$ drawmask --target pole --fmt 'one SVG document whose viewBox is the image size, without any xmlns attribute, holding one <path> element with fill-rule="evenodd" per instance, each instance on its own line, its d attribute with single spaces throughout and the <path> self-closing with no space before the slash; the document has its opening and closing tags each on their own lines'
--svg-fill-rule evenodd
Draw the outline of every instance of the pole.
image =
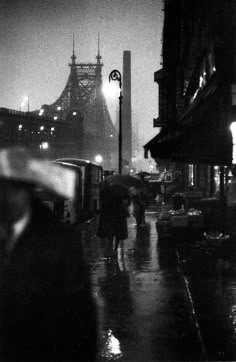
<svg viewBox="0 0 236 362">
<path fill-rule="evenodd" d="M 109 83 L 111 80 L 118 81 L 119 83 L 120 92 L 119 99 L 119 123 L 118 150 L 118 170 L 119 174 L 122 174 L 122 132 L 122 97 L 123 99 L 122 92 L 122 87 L 121 74 L 118 70 L 114 70 L 110 73 L 109 78 Z"/>
<path fill-rule="evenodd" d="M 123 95 L 122 97 L 122 93 L 120 90 L 119 103 L 119 174 L 122 174 L 122 101 Z"/>
</svg>

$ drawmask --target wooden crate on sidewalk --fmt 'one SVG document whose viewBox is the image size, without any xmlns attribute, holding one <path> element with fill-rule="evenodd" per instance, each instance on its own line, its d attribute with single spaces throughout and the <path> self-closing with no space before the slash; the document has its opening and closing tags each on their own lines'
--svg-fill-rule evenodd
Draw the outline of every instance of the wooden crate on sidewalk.
<svg viewBox="0 0 236 362">
<path fill-rule="evenodd" d="M 182 215 L 172 215 L 171 218 L 171 226 L 174 228 L 187 228 L 188 226 L 188 215 L 184 215 L 186 214 Z"/>
</svg>

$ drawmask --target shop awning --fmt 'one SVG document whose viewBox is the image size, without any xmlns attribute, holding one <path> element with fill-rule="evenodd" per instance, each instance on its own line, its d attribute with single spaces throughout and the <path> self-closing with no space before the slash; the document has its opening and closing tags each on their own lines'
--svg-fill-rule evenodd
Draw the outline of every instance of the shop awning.
<svg viewBox="0 0 236 362">
<path fill-rule="evenodd" d="M 167 128 L 163 128 L 158 135 L 157 135 L 146 144 L 144 145 L 144 149 L 145 155 L 144 153 L 145 158 L 148 158 L 148 151 L 150 151 L 152 159 L 153 158 L 167 159 L 171 158 L 171 156 L 174 150 L 175 141 L 169 138 L 169 132 Z"/>
<path fill-rule="evenodd" d="M 198 163 L 217 165 L 231 165 L 232 161 L 232 138 L 229 129 L 217 130 L 209 125 L 208 125 L 203 128 L 195 127 L 188 127 L 177 135 L 170 134 L 168 138 L 166 134 L 161 133 L 146 144 L 144 147 L 147 158 L 148 151 L 150 151 L 151 157 L 155 159 L 167 159 L 171 161 L 197 164 Z"/>
<path fill-rule="evenodd" d="M 232 161 L 232 136 L 229 128 L 229 124 L 231 117 L 231 105 L 225 101 L 225 90 L 220 87 L 218 88 L 215 83 L 208 87 L 200 94 L 195 102 L 189 106 L 187 110 L 181 115 L 175 124 L 175 127 L 166 127 L 162 128 L 161 132 L 144 146 L 146 158 L 149 150 L 152 158 L 168 159 L 171 161 L 189 163 L 202 163 L 216 165 L 231 165 Z"/>
</svg>

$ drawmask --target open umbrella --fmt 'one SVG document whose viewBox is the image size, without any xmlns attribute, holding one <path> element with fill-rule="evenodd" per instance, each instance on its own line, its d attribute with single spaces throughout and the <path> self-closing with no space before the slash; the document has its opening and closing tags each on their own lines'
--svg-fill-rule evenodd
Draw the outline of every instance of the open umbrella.
<svg viewBox="0 0 236 362">
<path fill-rule="evenodd" d="M 145 186 L 143 182 L 143 181 L 136 177 L 129 175 L 113 175 L 107 178 L 107 183 L 111 185 L 121 185 L 126 187 L 129 188 L 133 187 L 138 188 L 142 188 Z"/>
<path fill-rule="evenodd" d="M 102 198 L 124 198 L 128 197 L 129 193 L 127 187 L 123 185 L 117 184 L 112 184 L 105 181 L 102 188 L 102 194 L 101 192 Z"/>
<path fill-rule="evenodd" d="M 141 171 L 137 173 L 136 176 L 142 179 L 143 179 L 148 176 L 150 176 L 150 173 L 149 172 Z"/>
</svg>

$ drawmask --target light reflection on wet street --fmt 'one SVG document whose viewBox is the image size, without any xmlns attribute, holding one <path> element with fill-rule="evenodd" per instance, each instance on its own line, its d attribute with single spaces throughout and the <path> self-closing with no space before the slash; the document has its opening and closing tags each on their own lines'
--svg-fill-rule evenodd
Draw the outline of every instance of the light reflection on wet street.
<svg viewBox="0 0 236 362">
<path fill-rule="evenodd" d="M 185 275 L 188 279 L 192 297 L 194 301 L 195 309 L 198 320 L 201 330 L 202 336 L 207 352 L 209 360 L 220 361 L 236 361 L 236 263 L 236 249 L 234 240 L 227 240 L 222 243 L 218 239 L 210 243 L 205 240 L 189 240 L 189 242 L 178 246 Z"/>
<path fill-rule="evenodd" d="M 159 245 L 156 228 L 157 217 L 155 213 L 146 214 L 147 225 L 137 230 L 133 216 L 129 217 L 129 238 L 121 243 L 118 253 L 117 259 L 113 257 L 108 257 L 111 253 L 104 240 L 95 237 L 95 230 L 83 233 L 83 237 L 86 257 L 91 267 L 93 290 L 98 305 L 100 336 L 98 362 L 113 361 L 138 361 L 193 360 L 202 360 L 199 344 L 188 308 L 188 303 L 182 278 L 177 266 L 175 249 Z"/>
</svg>

